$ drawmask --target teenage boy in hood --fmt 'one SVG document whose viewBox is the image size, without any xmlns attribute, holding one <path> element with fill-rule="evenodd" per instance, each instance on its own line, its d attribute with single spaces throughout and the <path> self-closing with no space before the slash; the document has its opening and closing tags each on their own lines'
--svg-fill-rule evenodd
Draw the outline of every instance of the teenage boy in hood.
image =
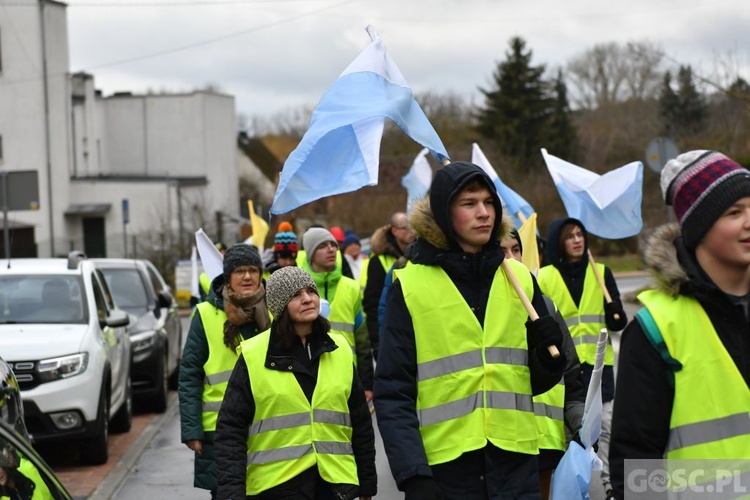
<svg viewBox="0 0 750 500">
<path fill-rule="evenodd" d="M 445 498 L 484 499 L 488 497 L 539 498 L 537 434 L 531 395 L 546 391 L 562 379 L 565 355 L 553 359 L 548 348 L 554 344 L 561 351 L 562 336 L 555 320 L 549 316 L 541 294 L 531 273 L 520 262 L 507 261 L 541 318 L 528 323 L 527 314 L 500 265 L 505 257 L 497 238 L 501 224 L 501 205 L 494 184 L 478 166 L 467 162 L 454 162 L 438 170 L 433 180 L 429 197 L 418 203 L 410 214 L 410 224 L 417 236 L 410 265 L 400 271 L 387 299 L 374 389 L 378 423 L 393 476 L 408 500 Z"/>
</svg>

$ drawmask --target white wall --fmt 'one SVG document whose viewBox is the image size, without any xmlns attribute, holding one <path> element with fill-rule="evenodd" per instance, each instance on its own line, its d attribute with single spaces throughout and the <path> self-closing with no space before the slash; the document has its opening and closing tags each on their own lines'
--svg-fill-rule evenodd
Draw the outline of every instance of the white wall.
<svg viewBox="0 0 750 500">
<path fill-rule="evenodd" d="M 3 137 L 3 163 L 0 168 L 11 170 L 36 170 L 39 174 L 40 210 L 12 212 L 11 217 L 17 221 L 33 224 L 41 256 L 49 255 L 50 241 L 50 205 L 48 201 L 48 185 L 54 186 L 52 208 L 55 237 L 59 237 L 63 224 L 63 212 L 68 202 L 67 174 L 70 162 L 68 144 L 68 126 L 69 96 L 67 74 L 69 63 L 67 36 L 67 16 L 64 4 L 48 1 L 44 7 L 46 44 L 50 158 L 52 179 L 48 179 L 43 76 L 40 11 L 38 7 L 8 5 L 0 9 L 0 28 L 2 35 L 3 68 L 0 74 L 0 133 Z"/>
</svg>

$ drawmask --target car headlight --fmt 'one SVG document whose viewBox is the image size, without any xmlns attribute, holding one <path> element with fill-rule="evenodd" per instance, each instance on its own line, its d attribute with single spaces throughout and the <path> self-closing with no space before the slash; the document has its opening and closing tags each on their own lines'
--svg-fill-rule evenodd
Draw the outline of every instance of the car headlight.
<svg viewBox="0 0 750 500">
<path fill-rule="evenodd" d="M 81 353 L 72 355 L 38 361 L 37 369 L 40 380 L 46 382 L 67 378 L 82 373 L 86 370 L 88 361 L 88 353 Z"/>
<path fill-rule="evenodd" d="M 157 337 L 157 332 L 153 330 L 146 331 L 131 335 L 130 339 L 131 341 L 131 349 L 133 356 L 144 355 L 152 349 L 156 343 Z"/>
</svg>

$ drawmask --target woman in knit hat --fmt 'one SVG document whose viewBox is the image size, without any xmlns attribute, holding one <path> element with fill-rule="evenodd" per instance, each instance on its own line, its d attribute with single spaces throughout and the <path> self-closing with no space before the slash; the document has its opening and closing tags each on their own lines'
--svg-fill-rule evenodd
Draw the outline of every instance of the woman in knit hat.
<svg viewBox="0 0 750 500">
<path fill-rule="evenodd" d="M 320 300 L 317 286 L 308 273 L 298 267 L 285 267 L 270 275 L 267 284 L 267 302 L 274 318 L 270 329 L 252 339 L 242 342 L 240 356 L 231 375 L 217 426 L 216 452 L 218 481 L 218 498 L 298 498 L 307 499 L 338 498 L 347 499 L 372 497 L 376 492 L 374 433 L 364 391 L 353 365 L 350 347 L 341 336 L 329 333 L 330 323 L 319 314 Z"/>
<path fill-rule="evenodd" d="M 195 454 L 194 471 L 194 487 L 211 490 L 214 499 L 216 491 L 216 477 L 213 447 L 218 412 L 226 389 L 226 382 L 239 356 L 236 350 L 242 340 L 248 339 L 267 329 L 270 323 L 265 297 L 265 290 L 261 279 L 262 263 L 257 251 L 247 244 L 235 244 L 223 255 L 223 273 L 213 279 L 206 300 L 198 305 L 193 316 L 184 349 L 180 368 L 178 389 L 180 405 L 181 439 Z"/>
<path fill-rule="evenodd" d="M 610 465 L 615 498 L 622 498 L 631 479 L 626 480 L 624 466 L 627 459 L 660 459 L 668 459 L 714 459 L 700 463 L 701 492 L 741 492 L 727 485 L 741 486 L 740 476 L 726 477 L 734 468 L 746 471 L 747 467 L 726 466 L 728 459 L 750 459 L 750 324 L 748 312 L 750 301 L 750 172 L 720 152 L 700 150 L 685 153 L 668 162 L 661 173 L 661 190 L 666 204 L 673 206 L 677 222 L 660 227 L 649 238 L 643 254 L 656 288 L 639 294 L 638 299 L 644 306 L 625 330 L 621 342 L 613 420 Z M 711 464 L 722 469 L 717 486 Z M 656 497 L 656 492 L 645 492 L 648 497 Z"/>
</svg>

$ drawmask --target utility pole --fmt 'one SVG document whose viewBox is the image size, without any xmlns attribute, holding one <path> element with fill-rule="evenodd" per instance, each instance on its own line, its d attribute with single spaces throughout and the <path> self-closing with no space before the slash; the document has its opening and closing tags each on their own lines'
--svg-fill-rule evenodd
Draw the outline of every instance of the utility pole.
<svg viewBox="0 0 750 500">
<path fill-rule="evenodd" d="M 50 256 L 55 257 L 54 213 L 52 196 L 53 192 L 52 188 L 53 180 L 52 178 L 50 129 L 48 83 L 48 71 L 46 43 L 45 0 L 39 0 L 41 43 L 43 92 L 44 110 L 45 147 L 46 159 L 47 195 L 49 224 L 50 246 Z"/>
</svg>

